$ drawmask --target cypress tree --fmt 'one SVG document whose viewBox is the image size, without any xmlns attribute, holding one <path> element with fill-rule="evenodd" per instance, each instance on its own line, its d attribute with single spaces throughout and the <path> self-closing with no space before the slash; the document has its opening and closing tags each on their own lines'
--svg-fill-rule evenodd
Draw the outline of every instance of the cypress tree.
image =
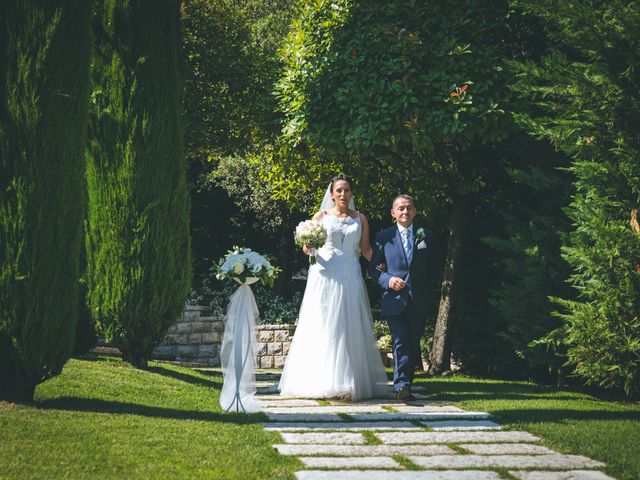
<svg viewBox="0 0 640 480">
<path fill-rule="evenodd" d="M 83 0 L 9 0 L 0 4 L 0 398 L 21 401 L 32 400 L 36 384 L 60 372 L 71 352 L 77 315 L 82 216 L 85 197 L 84 162 L 89 84 L 90 26 L 91 2 Z"/>
<path fill-rule="evenodd" d="M 190 284 L 190 254 L 188 198 L 181 126 L 182 84 L 179 68 L 180 1 L 175 0 L 106 0 L 99 4 L 95 25 L 97 44 L 92 75 L 93 85 L 90 145 L 87 166 L 89 202 L 86 230 L 88 301 L 92 314 L 100 324 L 106 337 L 120 347 L 126 359 L 137 367 L 145 368 L 154 345 L 162 339 L 184 305 Z"/>
<path fill-rule="evenodd" d="M 520 2 L 527 10 L 543 19 L 555 47 L 540 62 L 527 62 L 520 65 L 520 80 L 515 87 L 525 98 L 532 98 L 538 109 L 538 115 L 522 115 L 520 121 L 536 136 L 547 139 L 571 157 L 575 191 L 568 212 L 575 227 L 564 250 L 564 257 L 574 271 L 569 281 L 579 294 L 577 300 L 558 300 L 564 308 L 562 332 L 567 343 L 569 360 L 575 367 L 575 372 L 588 383 L 605 387 L 622 388 L 629 394 L 637 394 L 640 390 L 640 240 L 634 228 L 634 213 L 640 205 L 640 141 L 636 128 L 640 123 L 640 79 L 637 66 L 640 59 L 640 6 L 637 1 L 590 1 L 588 7 L 559 2 Z"/>
</svg>

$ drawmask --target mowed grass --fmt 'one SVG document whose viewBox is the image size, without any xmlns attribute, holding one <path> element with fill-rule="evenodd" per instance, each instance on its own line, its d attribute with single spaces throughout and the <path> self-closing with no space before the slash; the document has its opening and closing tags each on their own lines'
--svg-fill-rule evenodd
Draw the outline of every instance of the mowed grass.
<svg viewBox="0 0 640 480">
<path fill-rule="evenodd" d="M 117 358 L 100 357 L 70 360 L 61 375 L 38 386 L 35 401 L 27 406 L 0 402 L 0 479 L 60 478 L 81 479 L 123 478 L 176 479 L 294 479 L 293 472 L 304 467 L 296 459 L 278 455 L 271 445 L 281 442 L 280 435 L 262 430 L 263 415 L 223 414 L 217 402 L 222 380 L 219 373 L 197 371 L 166 364 L 152 363 L 150 371 L 138 371 Z M 544 444 L 560 452 L 584 455 L 605 462 L 607 473 L 621 480 L 640 479 L 640 404 L 601 400 L 585 393 L 544 387 L 526 382 L 475 379 L 462 376 L 435 379 L 420 375 L 417 381 L 432 399 L 456 404 L 468 410 L 489 411 L 505 428 L 529 431 L 541 437 Z"/>
<path fill-rule="evenodd" d="M 570 390 L 542 386 L 527 382 L 521 382 L 477 379 L 461 376 L 434 379 L 419 375 L 417 383 L 424 387 L 430 399 L 454 402 L 465 410 L 484 411 L 491 413 L 496 421 L 509 430 L 524 430 L 541 437 L 545 445 L 563 453 L 583 455 L 606 463 L 605 472 L 620 480 L 640 480 L 640 403 L 604 400 L 588 394 Z"/>
<path fill-rule="evenodd" d="M 37 386 L 34 404 L 19 405 L 0 402 L 0 478 L 7 479 L 53 478 L 90 479 L 114 478 L 185 479 L 292 479 L 295 471 L 303 466 L 295 459 L 278 455 L 271 445 L 280 442 L 279 434 L 265 432 L 262 427 L 263 415 L 222 414 L 218 401 L 222 379 L 219 374 L 211 374 L 165 364 L 152 363 L 150 371 L 140 371 L 113 357 L 69 361 L 61 375 Z"/>
</svg>

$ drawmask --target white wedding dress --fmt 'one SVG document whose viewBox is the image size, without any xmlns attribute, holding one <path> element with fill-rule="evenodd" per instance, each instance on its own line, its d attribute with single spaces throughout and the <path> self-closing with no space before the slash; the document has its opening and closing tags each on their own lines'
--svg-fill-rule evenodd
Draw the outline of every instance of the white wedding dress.
<svg viewBox="0 0 640 480">
<path fill-rule="evenodd" d="M 298 322 L 279 385 L 280 395 L 288 397 L 329 398 L 337 397 L 354 400 L 374 397 L 388 391 L 387 379 L 372 328 L 372 318 L 367 294 L 359 263 L 359 244 L 362 230 L 359 216 L 353 219 L 324 214 L 322 221 L 328 233 L 326 242 L 317 252 L 317 263 L 310 266 L 306 288 L 299 315 Z"/>
</svg>

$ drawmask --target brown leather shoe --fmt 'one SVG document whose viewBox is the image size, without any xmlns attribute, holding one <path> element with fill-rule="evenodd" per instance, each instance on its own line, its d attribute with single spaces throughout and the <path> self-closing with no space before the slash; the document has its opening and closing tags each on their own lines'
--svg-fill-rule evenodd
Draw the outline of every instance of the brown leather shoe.
<svg viewBox="0 0 640 480">
<path fill-rule="evenodd" d="M 415 400 L 415 397 L 411 394 L 411 390 L 409 388 L 405 387 L 398 391 L 396 395 L 396 399 L 402 402 L 407 402 Z"/>
</svg>

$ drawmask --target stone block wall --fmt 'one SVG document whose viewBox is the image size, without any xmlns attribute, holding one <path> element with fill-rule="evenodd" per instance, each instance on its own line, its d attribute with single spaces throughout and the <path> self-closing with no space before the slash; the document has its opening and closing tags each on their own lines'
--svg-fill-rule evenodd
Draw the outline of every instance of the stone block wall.
<svg viewBox="0 0 640 480">
<path fill-rule="evenodd" d="M 257 344 L 257 368 L 274 368 L 279 369 L 283 368 L 286 356 L 288 353 L 295 329 L 295 325 L 258 325 L 256 330 Z"/>
<path fill-rule="evenodd" d="M 224 328 L 223 317 L 211 317 L 211 308 L 201 306 L 188 306 L 177 321 L 169 330 L 163 342 L 155 348 L 153 356 L 156 359 L 174 361 L 189 366 L 201 366 L 216 367 L 220 366 L 220 350 Z M 256 337 L 258 344 L 257 364 L 258 368 L 282 368 L 295 330 L 295 325 L 258 325 L 256 329 Z"/>
</svg>

